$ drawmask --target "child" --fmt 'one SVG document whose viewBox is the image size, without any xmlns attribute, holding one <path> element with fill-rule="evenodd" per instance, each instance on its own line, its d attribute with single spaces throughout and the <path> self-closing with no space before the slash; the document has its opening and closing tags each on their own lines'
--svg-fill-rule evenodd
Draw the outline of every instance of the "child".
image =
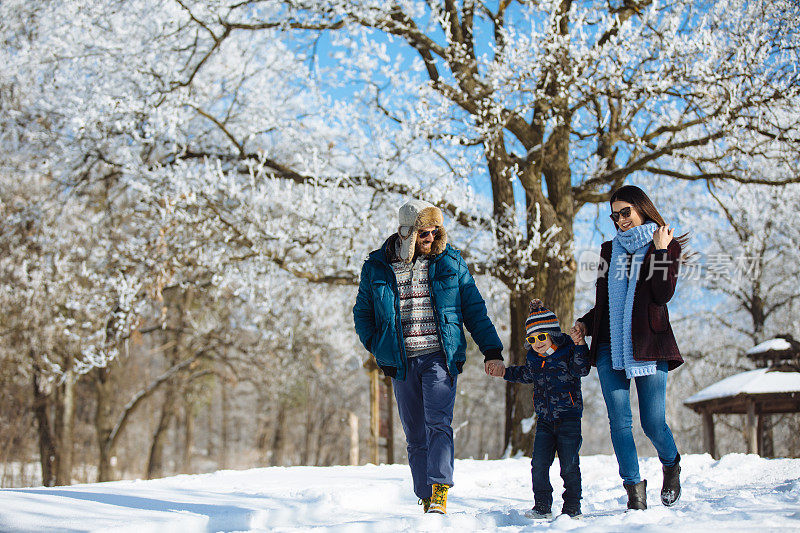
<svg viewBox="0 0 800 533">
<path fill-rule="evenodd" d="M 526 323 L 526 338 L 532 349 L 528 351 L 525 365 L 505 368 L 501 361 L 493 361 L 490 365 L 490 374 L 511 382 L 524 383 L 533 383 L 533 401 L 537 420 L 532 461 L 532 471 L 534 498 L 534 508 L 525 515 L 531 518 L 542 519 L 551 517 L 552 495 L 553 490 L 549 478 L 549 471 L 557 451 L 564 485 L 562 513 L 572 517 L 580 516 L 581 480 L 578 454 L 582 441 L 581 430 L 582 402 L 580 378 L 589 374 L 590 366 L 587 358 L 588 348 L 580 331 L 571 333 L 572 340 L 562 332 L 555 314 L 543 306 L 541 300 L 532 300 Z"/>
</svg>

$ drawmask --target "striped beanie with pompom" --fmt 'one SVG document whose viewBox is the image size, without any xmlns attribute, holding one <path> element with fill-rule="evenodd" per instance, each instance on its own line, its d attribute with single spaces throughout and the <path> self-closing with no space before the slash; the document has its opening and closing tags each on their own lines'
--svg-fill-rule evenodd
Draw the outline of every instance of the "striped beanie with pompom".
<svg viewBox="0 0 800 533">
<path fill-rule="evenodd" d="M 526 331 L 526 338 L 536 333 L 542 332 L 546 332 L 558 338 L 562 332 L 556 314 L 552 311 L 545 307 L 541 300 L 535 299 L 530 302 L 529 313 L 525 323 Z"/>
</svg>

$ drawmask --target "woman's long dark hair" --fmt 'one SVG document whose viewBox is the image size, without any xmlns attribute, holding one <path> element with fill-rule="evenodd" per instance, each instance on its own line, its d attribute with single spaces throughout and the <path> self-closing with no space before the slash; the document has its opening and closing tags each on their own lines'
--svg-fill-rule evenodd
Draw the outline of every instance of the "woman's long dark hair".
<svg viewBox="0 0 800 533">
<path fill-rule="evenodd" d="M 659 226 L 664 226 L 667 224 L 651 200 L 641 188 L 633 185 L 624 185 L 615 190 L 612 194 L 609 201 L 610 207 L 616 201 L 623 201 L 631 204 L 634 208 L 645 221 L 651 221 L 655 223 Z M 689 234 L 688 232 L 675 238 L 683 248 L 689 240 Z M 619 228 L 617 222 L 614 222 L 615 227 Z"/>
</svg>

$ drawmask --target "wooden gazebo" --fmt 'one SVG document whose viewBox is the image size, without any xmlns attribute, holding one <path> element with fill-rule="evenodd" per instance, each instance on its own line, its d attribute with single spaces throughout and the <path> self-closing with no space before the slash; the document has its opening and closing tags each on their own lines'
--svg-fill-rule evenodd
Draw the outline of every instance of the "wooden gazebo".
<svg viewBox="0 0 800 533">
<path fill-rule="evenodd" d="M 704 447 L 712 457 L 717 458 L 713 414 L 746 414 L 745 422 L 747 453 L 763 454 L 764 417 L 772 414 L 800 412 L 800 343 L 787 334 L 760 344 L 748 350 L 746 354 L 758 368 L 728 377 L 700 391 L 684 401 L 684 405 L 702 415 L 703 423 Z"/>
</svg>

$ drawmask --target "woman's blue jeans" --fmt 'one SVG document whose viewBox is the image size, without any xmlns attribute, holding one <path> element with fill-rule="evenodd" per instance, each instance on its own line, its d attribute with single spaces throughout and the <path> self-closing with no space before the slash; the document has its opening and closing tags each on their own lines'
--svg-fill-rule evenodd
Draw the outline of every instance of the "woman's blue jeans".
<svg viewBox="0 0 800 533">
<path fill-rule="evenodd" d="M 612 443 L 618 463 L 620 475 L 625 485 L 635 484 L 641 481 L 639 472 L 638 457 L 632 431 L 632 415 L 630 401 L 630 381 L 623 370 L 614 370 L 612 367 L 610 343 L 599 343 L 596 362 L 602 391 L 609 417 Z M 635 378 L 642 429 L 654 446 L 663 465 L 673 467 L 678 457 L 678 451 L 671 431 L 666 422 L 665 411 L 667 375 L 668 366 L 666 361 L 658 361 L 656 374 Z"/>
</svg>

